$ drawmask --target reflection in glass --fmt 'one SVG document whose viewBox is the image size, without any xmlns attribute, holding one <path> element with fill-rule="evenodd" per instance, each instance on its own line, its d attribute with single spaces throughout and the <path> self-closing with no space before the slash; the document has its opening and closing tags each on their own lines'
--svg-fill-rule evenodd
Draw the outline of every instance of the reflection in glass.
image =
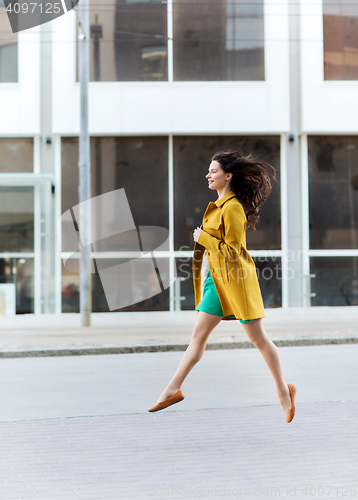
<svg viewBox="0 0 358 500">
<path fill-rule="evenodd" d="M 64 266 L 62 261 L 62 287 L 61 285 L 62 293 L 62 312 L 80 312 L 79 305 L 79 300 L 80 278 L 79 274 L 73 273 L 67 270 Z M 92 276 L 92 289 L 93 287 L 93 275 Z M 92 308 L 93 312 L 95 310 Z M 93 300 L 93 293 L 92 298 Z"/>
<path fill-rule="evenodd" d="M 77 137 L 63 137 L 61 140 L 61 191 L 62 195 L 61 202 L 61 213 L 63 213 L 79 203 L 78 193 L 79 181 L 79 170 L 78 166 L 79 158 L 79 142 Z M 92 178 L 90 182 L 94 182 Z"/>
<path fill-rule="evenodd" d="M 345 0 L 323 0 L 323 16 L 324 38 L 324 80 L 358 80 L 358 2 L 348 2 Z"/>
<path fill-rule="evenodd" d="M 358 248 L 358 136 L 309 136 L 308 140 L 309 182 L 310 245 L 311 249 L 347 249 Z"/>
<path fill-rule="evenodd" d="M 265 79 L 264 55 L 264 33 L 263 0 L 252 2 L 245 0 L 198 0 L 194 2 L 190 0 L 174 0 L 173 9 L 174 37 L 174 81 L 223 81 L 228 80 L 237 81 L 252 81 Z"/>
<path fill-rule="evenodd" d="M 119 189 L 124 188 L 132 215 L 136 226 L 142 226 L 141 231 L 143 241 L 155 241 L 155 233 L 145 226 L 158 226 L 169 230 L 168 183 L 168 137 L 96 137 L 91 139 L 91 181 L 93 197 Z M 78 138 L 62 138 L 62 214 L 78 203 Z M 78 300 L 79 278 L 77 274 L 68 272 L 63 268 L 63 312 L 78 311 Z M 169 309 L 169 293 L 168 289 L 162 293 L 121 310 L 164 310 Z M 93 311 L 109 311 L 101 282 L 98 275 L 93 274 Z M 100 251 L 124 251 L 122 235 L 114 235 L 103 240 L 97 245 Z M 108 259 L 97 260 L 97 265 L 109 265 Z M 125 243 L 132 243 L 127 234 Z M 138 238 L 137 233 L 129 235 L 133 238 Z M 93 214 L 94 220 L 97 214 Z M 122 259 L 123 262 L 129 259 Z"/>
<path fill-rule="evenodd" d="M 17 33 L 12 33 L 3 1 L 0 1 L 0 31 L 1 35 L 0 40 L 0 82 L 18 82 L 18 38 Z"/>
<path fill-rule="evenodd" d="M 144 288 L 152 286 L 154 295 L 145 299 L 117 310 L 122 312 L 135 311 L 142 311 L 169 310 L 169 288 L 159 293 L 154 294 L 158 287 L 158 278 L 154 273 L 150 273 L 152 266 L 152 260 L 140 259 L 139 266 L 137 261 L 136 269 L 137 273 L 133 272 L 125 282 L 113 284 L 118 288 L 119 296 L 125 298 L 128 293 L 128 287 L 130 287 L 135 301 L 135 296 L 140 297 Z M 79 275 L 68 271 L 62 265 L 62 312 L 79 312 L 79 294 L 80 284 Z M 108 312 L 110 311 L 103 286 L 99 274 L 96 273 L 92 275 L 92 312 Z M 97 268 L 110 268 L 122 264 L 129 259 L 96 259 Z M 142 270 L 137 274 L 141 266 Z"/>
<path fill-rule="evenodd" d="M 33 187 L 0 187 L 0 231 L 1 235 L 0 242 L 0 252 L 32 252 L 34 249 L 34 191 Z"/>
<path fill-rule="evenodd" d="M 185 279 L 180 281 L 180 289 L 181 291 L 180 296 L 185 298 L 180 301 L 180 306 L 181 310 L 195 310 L 195 304 L 194 289 L 192 273 L 192 257 L 182 257 L 174 259 L 175 261 L 177 272 L 177 276 Z M 172 286 L 175 287 L 175 285 Z"/>
<path fill-rule="evenodd" d="M 255 257 L 253 259 L 255 263 L 264 305 L 264 307 L 282 307 L 282 274 L 281 257 L 274 258 L 264 257 Z"/>
<path fill-rule="evenodd" d="M 311 279 L 311 292 L 317 295 L 311 299 L 313 306 L 341 306 L 358 305 L 358 257 L 312 257 L 310 260 L 310 271 L 317 276 Z"/>
<path fill-rule="evenodd" d="M 175 250 L 192 250 L 194 245 L 193 232 L 196 227 L 201 225 L 203 216 L 209 202 L 217 200 L 217 192 L 209 190 L 206 178 L 211 158 L 216 151 L 232 149 L 237 150 L 244 154 L 255 153 L 258 158 L 271 164 L 277 171 L 277 183 L 275 183 L 270 197 L 266 201 L 260 209 L 260 220 L 256 226 L 257 232 L 248 227 L 246 235 L 247 249 L 281 249 L 280 190 L 280 138 L 276 136 L 244 137 L 240 136 L 179 136 L 174 138 L 174 206 L 175 228 Z"/>
<path fill-rule="evenodd" d="M 169 229 L 168 186 L 168 137 L 93 137 L 90 142 L 91 152 L 91 175 L 92 197 L 119 189 L 124 188 L 133 217 L 136 226 L 159 226 Z M 78 203 L 78 138 L 62 138 L 62 213 L 69 209 Z M 106 251 L 114 251 L 117 249 L 108 247 Z"/>
<path fill-rule="evenodd" d="M 90 81 L 164 81 L 168 79 L 167 60 L 167 3 L 160 0 L 122 1 L 115 1 L 111 0 L 104 4 L 91 0 L 90 5 L 90 34 L 91 38 L 90 51 Z"/>
<path fill-rule="evenodd" d="M 33 138 L 0 138 L 0 156 L 1 160 L 0 165 L 0 173 L 10 173 L 33 172 Z"/>
<path fill-rule="evenodd" d="M 79 274 L 73 273 L 67 270 L 62 264 L 62 313 L 75 312 L 80 312 L 79 302 L 80 290 L 80 278 Z M 108 306 L 101 282 L 98 274 L 91 274 L 92 286 L 92 312 L 109 312 Z"/>
<path fill-rule="evenodd" d="M 14 283 L 16 292 L 16 314 L 34 313 L 34 262 L 32 258 L 15 258 L 9 257 L 7 258 L 0 258 L 0 283 Z"/>
</svg>

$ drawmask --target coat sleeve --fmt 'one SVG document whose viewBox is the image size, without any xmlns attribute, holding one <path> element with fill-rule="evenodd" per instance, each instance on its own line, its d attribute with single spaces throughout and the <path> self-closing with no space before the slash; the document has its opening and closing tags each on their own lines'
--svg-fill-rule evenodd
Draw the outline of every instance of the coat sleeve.
<svg viewBox="0 0 358 500">
<path fill-rule="evenodd" d="M 224 227 L 223 230 L 224 240 L 219 239 L 211 235 L 205 231 L 201 233 L 197 241 L 208 250 L 217 253 L 222 257 L 233 262 L 239 259 L 241 248 L 242 235 L 245 230 L 246 218 L 243 208 L 240 206 L 233 206 L 227 205 L 223 210 L 222 215 Z"/>
</svg>

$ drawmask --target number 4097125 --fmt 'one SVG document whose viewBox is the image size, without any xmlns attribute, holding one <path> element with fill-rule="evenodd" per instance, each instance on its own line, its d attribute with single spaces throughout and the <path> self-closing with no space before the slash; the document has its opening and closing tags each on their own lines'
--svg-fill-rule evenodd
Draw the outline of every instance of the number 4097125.
<svg viewBox="0 0 358 500">
<path fill-rule="evenodd" d="M 48 3 L 44 4 L 35 2 L 31 2 L 27 3 L 10 3 L 6 8 L 6 12 L 12 13 L 19 14 L 20 12 L 25 14 L 30 13 L 34 13 L 36 10 L 36 13 L 59 14 L 61 13 L 61 3 Z"/>
</svg>

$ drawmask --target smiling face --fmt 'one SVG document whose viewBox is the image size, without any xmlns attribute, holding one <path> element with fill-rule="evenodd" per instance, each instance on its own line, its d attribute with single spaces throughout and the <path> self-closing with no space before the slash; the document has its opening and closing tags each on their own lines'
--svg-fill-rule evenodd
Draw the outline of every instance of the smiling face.
<svg viewBox="0 0 358 500">
<path fill-rule="evenodd" d="M 229 174 L 224 171 L 221 166 L 217 161 L 212 161 L 209 167 L 208 175 L 207 173 L 206 177 L 208 180 L 208 185 L 210 189 L 215 190 L 221 190 L 230 184 L 232 173 Z"/>
</svg>

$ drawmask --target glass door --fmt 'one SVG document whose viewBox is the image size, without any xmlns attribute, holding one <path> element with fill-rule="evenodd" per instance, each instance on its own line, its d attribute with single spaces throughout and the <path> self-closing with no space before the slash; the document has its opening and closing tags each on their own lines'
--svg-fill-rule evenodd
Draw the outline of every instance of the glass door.
<svg viewBox="0 0 358 500">
<path fill-rule="evenodd" d="M 0 283 L 5 284 L 15 284 L 15 295 L 16 313 L 34 313 L 34 187 L 16 187 L 0 186 Z"/>
<path fill-rule="evenodd" d="M 54 312 L 54 253 L 51 247 L 54 240 L 52 181 L 52 176 L 48 174 L 0 174 L 0 286 L 8 284 L 13 286 L 1 287 L 2 295 L 15 292 L 15 314 Z M 6 307 L 0 307 L 0 314 L 8 314 Z"/>
</svg>

